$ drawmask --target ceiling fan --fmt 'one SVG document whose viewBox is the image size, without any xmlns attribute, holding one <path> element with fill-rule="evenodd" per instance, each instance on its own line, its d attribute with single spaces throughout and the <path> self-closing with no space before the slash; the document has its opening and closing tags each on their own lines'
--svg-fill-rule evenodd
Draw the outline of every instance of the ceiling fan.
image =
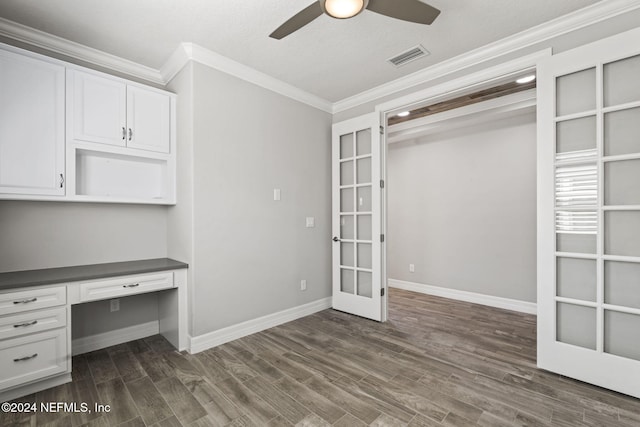
<svg viewBox="0 0 640 427">
<path fill-rule="evenodd" d="M 270 38 L 281 39 L 303 27 L 324 13 L 334 18 L 343 19 L 354 17 L 366 9 L 383 15 L 406 21 L 430 25 L 440 13 L 439 10 L 418 0 L 318 0 L 292 17 L 270 34 Z"/>
</svg>

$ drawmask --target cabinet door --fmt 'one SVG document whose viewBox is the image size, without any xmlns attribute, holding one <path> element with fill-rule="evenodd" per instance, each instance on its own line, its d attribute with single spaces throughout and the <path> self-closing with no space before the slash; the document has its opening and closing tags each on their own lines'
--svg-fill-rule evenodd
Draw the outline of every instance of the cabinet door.
<svg viewBox="0 0 640 427">
<path fill-rule="evenodd" d="M 150 90 L 133 86 L 127 86 L 127 146 L 133 148 L 165 153 L 170 152 L 170 107 L 171 99 L 168 95 Z"/>
<path fill-rule="evenodd" d="M 70 121 L 69 125 L 72 132 L 71 138 L 75 140 L 122 146 L 126 146 L 126 84 L 99 76 L 69 69 L 68 74 L 69 100 L 68 104 L 69 108 L 68 114 Z"/>
<path fill-rule="evenodd" d="M 0 50 L 0 193 L 13 194 L 64 195 L 64 67 L 10 52 Z"/>
<path fill-rule="evenodd" d="M 0 390 L 9 388 L 53 375 L 70 371 L 69 360 L 70 356 L 67 349 L 67 328 L 61 328 L 54 330 L 25 336 L 17 338 L 0 341 Z"/>
</svg>

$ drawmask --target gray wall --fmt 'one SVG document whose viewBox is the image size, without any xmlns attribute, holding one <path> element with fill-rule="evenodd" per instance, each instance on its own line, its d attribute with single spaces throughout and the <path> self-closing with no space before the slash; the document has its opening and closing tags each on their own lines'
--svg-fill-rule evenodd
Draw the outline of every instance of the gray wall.
<svg viewBox="0 0 640 427">
<path fill-rule="evenodd" d="M 0 201 L 0 272 L 33 269 L 167 257 L 167 216 L 165 207 L 157 206 L 51 202 Z M 77 338 L 157 320 L 157 298 L 153 293 L 133 298 L 121 298 L 121 309 L 116 313 L 109 313 L 109 301 L 73 307 L 73 339 Z"/>
<path fill-rule="evenodd" d="M 165 257 L 167 252 L 166 230 L 167 229 L 166 207 L 155 206 L 53 202 L 0 201 L 0 271 L 31 269 Z"/>
<path fill-rule="evenodd" d="M 132 326 L 139 325 L 158 320 L 158 297 L 157 293 L 151 293 L 147 294 L 135 295 L 124 298 L 120 298 L 120 310 L 116 312 L 110 312 L 110 301 L 106 300 L 74 305 L 72 307 L 72 339 L 90 336 Z"/>
<path fill-rule="evenodd" d="M 491 121 L 427 136 L 416 141 L 390 144 L 388 152 L 388 278 L 532 302 L 536 301 L 536 145 L 535 113 Z M 415 264 L 415 273 L 409 273 L 409 263 Z"/>
<path fill-rule="evenodd" d="M 193 225 L 193 120 L 193 63 L 189 62 L 168 85 L 169 90 L 178 94 L 176 110 L 177 114 L 177 171 L 176 182 L 177 204 L 168 208 L 167 231 L 167 249 L 168 257 L 188 263 L 187 276 L 189 299 L 189 305 L 193 299 L 193 291 L 194 287 L 193 274 L 196 268 L 193 257 L 193 242 L 194 238 Z M 193 316 L 189 316 L 189 331 L 193 330 Z"/>
<path fill-rule="evenodd" d="M 331 289 L 330 242 L 330 115 L 265 89 L 200 64 L 193 64 L 193 70 L 183 71 L 172 84 L 181 99 L 193 99 L 192 117 L 181 116 L 178 126 L 180 135 L 188 133 L 184 126 L 193 126 L 193 144 L 183 156 L 193 157 L 192 166 L 183 158 L 179 166 L 179 183 L 193 180 L 193 210 L 180 204 L 169 213 L 169 253 L 189 253 L 188 244 L 193 244 L 189 262 L 192 267 L 192 335 L 196 336 L 232 325 L 330 296 Z M 315 216 L 316 228 L 305 228 L 306 216 Z M 193 242 L 185 241 L 182 232 L 192 227 Z M 273 188 L 281 188 L 281 201 L 273 201 Z M 308 291 L 299 291 L 300 279 L 307 279 Z"/>
</svg>

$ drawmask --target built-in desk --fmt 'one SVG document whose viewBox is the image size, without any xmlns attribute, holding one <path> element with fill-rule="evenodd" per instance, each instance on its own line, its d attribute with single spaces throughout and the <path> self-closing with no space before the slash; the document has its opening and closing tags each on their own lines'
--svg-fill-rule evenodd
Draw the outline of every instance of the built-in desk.
<svg viewBox="0 0 640 427">
<path fill-rule="evenodd" d="M 180 351 L 187 348 L 187 264 L 167 258 L 0 273 L 0 401 L 4 401 L 71 381 L 71 321 L 71 305 L 154 292 L 158 292 L 158 316 L 159 332 Z"/>
</svg>

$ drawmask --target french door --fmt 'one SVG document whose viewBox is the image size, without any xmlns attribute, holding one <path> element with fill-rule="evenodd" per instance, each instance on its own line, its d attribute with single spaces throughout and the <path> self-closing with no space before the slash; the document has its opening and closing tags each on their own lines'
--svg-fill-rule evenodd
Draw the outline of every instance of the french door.
<svg viewBox="0 0 640 427">
<path fill-rule="evenodd" d="M 640 28 L 548 58 L 538 66 L 538 367 L 640 398 Z"/>
<path fill-rule="evenodd" d="M 333 308 L 378 321 L 382 320 L 383 285 L 381 274 L 381 198 L 380 120 L 377 112 L 333 125 L 332 146 L 332 179 L 333 281 Z"/>
</svg>

